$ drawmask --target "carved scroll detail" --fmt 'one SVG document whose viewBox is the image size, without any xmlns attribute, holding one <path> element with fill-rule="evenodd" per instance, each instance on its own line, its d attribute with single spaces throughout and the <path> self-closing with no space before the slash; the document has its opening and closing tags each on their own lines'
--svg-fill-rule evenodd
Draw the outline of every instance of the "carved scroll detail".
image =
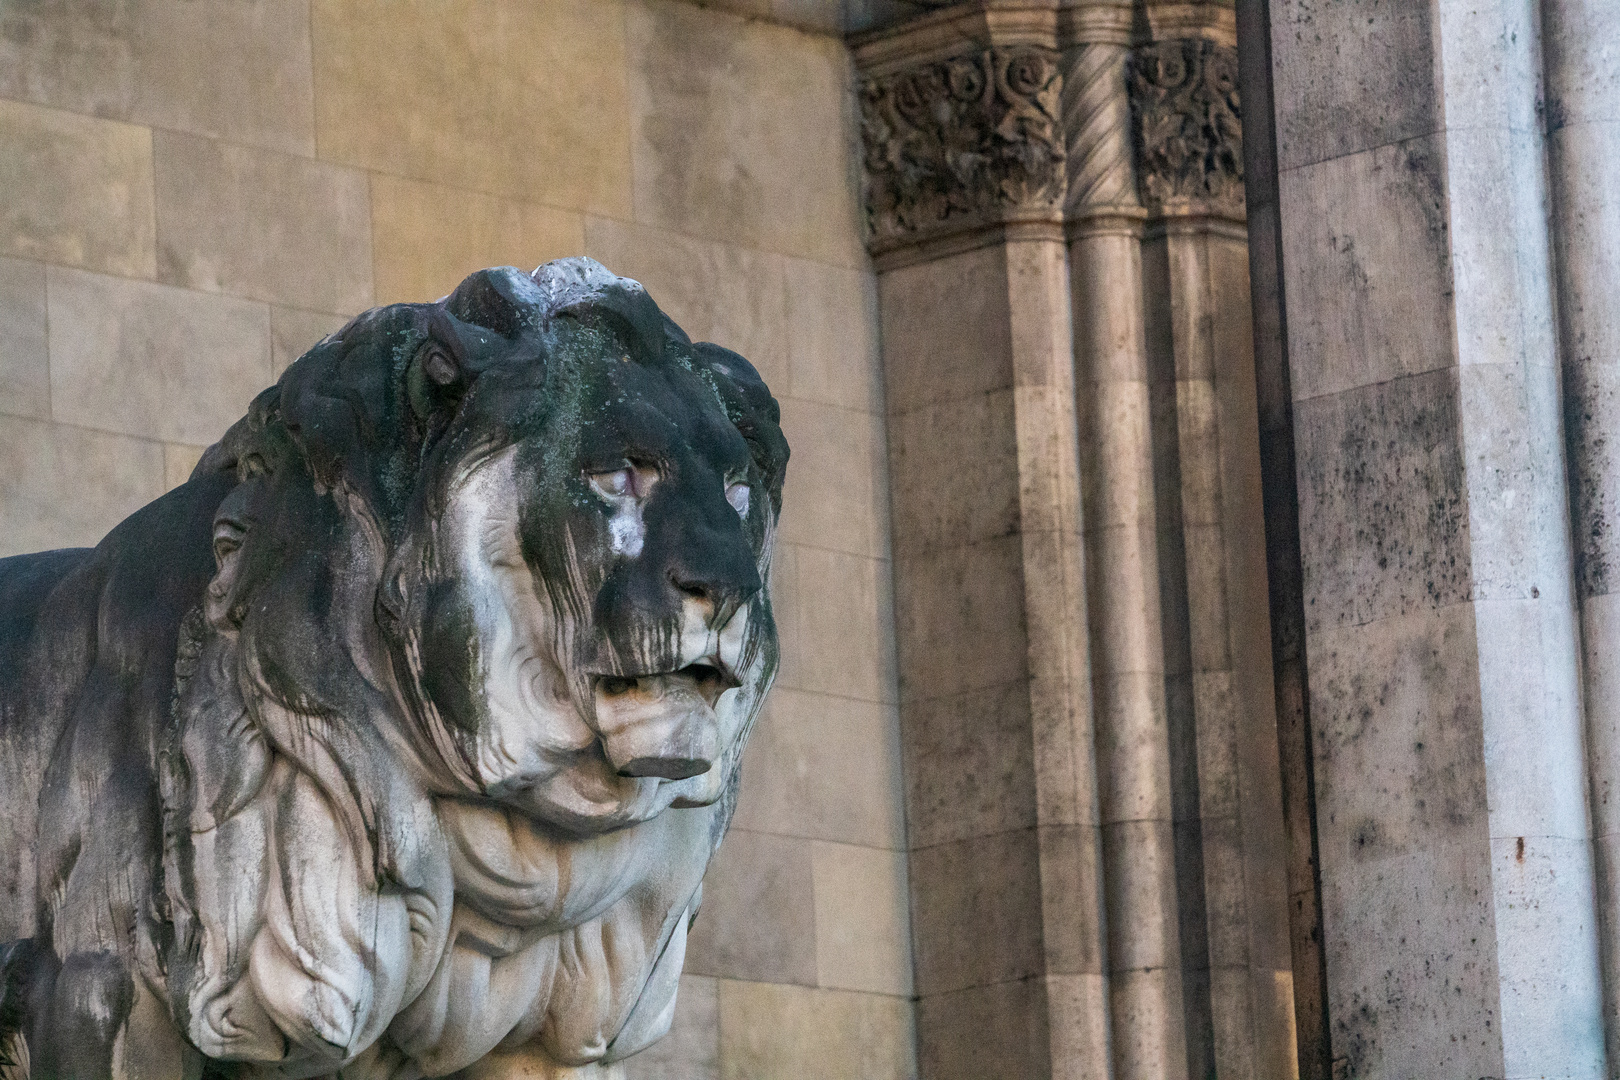
<svg viewBox="0 0 1620 1080">
<path fill-rule="evenodd" d="M 865 206 L 873 250 L 889 249 L 937 233 L 1060 210 L 1065 188 L 1065 150 L 1060 118 L 1061 75 L 1053 51 L 1028 47 L 984 50 L 867 80 L 861 95 L 865 169 Z"/>
<path fill-rule="evenodd" d="M 1242 130 L 1236 50 L 1202 39 L 1161 41 L 1138 49 L 1132 59 L 1129 88 L 1135 131 L 1138 184 L 1143 203 L 1160 212 L 1214 212 L 1242 216 L 1244 211 Z"/>
</svg>

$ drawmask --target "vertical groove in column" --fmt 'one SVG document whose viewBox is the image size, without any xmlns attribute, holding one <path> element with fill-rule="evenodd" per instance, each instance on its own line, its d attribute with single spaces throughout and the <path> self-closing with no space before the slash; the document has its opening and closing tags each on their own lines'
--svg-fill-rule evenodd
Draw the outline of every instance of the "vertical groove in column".
<svg viewBox="0 0 1620 1080">
<path fill-rule="evenodd" d="M 1564 389 L 1565 425 L 1577 595 L 1580 607 L 1583 686 L 1608 1075 L 1620 1077 L 1620 541 L 1620 318 L 1620 199 L 1614 195 L 1613 170 L 1620 157 L 1620 87 L 1610 54 L 1620 32 L 1620 10 L 1609 0 L 1547 0 L 1542 5 L 1545 116 Z"/>
<path fill-rule="evenodd" d="M 1273 675 L 1287 849 L 1292 985 L 1299 1080 L 1332 1080 L 1332 1051 L 1328 1019 L 1313 751 L 1305 635 L 1304 586 L 1280 220 L 1269 0 L 1236 0 L 1240 86 L 1244 107 L 1244 153 L 1254 347 Z"/>
</svg>

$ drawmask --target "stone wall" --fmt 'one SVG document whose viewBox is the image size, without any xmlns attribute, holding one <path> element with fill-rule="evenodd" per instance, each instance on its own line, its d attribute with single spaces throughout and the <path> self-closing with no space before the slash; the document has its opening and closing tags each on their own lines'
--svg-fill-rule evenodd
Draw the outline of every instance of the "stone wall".
<svg viewBox="0 0 1620 1080">
<path fill-rule="evenodd" d="M 640 281 L 692 335 L 740 350 L 757 364 L 780 399 L 793 451 L 776 582 L 785 656 L 774 697 L 753 739 L 736 826 L 709 875 L 673 1035 L 631 1066 L 631 1075 L 662 1078 L 903 1077 L 913 1075 L 910 953 L 891 615 L 886 473 L 873 275 L 861 246 L 855 182 L 853 72 L 838 39 L 700 7 L 654 0 L 485 0 L 453 5 L 287 0 L 49 2 L 0 6 L 0 554 L 95 542 L 113 523 L 185 478 L 195 458 L 300 351 L 370 304 L 436 299 L 475 268 L 585 253 Z M 828 31 L 864 14 L 842 4 L 762 2 L 728 7 Z"/>
</svg>

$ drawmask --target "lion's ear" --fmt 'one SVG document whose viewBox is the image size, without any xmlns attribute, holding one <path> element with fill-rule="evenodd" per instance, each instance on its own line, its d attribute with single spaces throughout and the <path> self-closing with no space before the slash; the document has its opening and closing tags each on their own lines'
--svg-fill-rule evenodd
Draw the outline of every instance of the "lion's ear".
<svg viewBox="0 0 1620 1080">
<path fill-rule="evenodd" d="M 430 318 L 427 335 L 406 370 L 406 392 L 412 412 L 416 419 L 429 429 L 436 427 L 435 418 L 443 419 L 452 413 L 467 389 L 466 344 L 454 323 L 442 310 L 435 310 Z"/>
</svg>

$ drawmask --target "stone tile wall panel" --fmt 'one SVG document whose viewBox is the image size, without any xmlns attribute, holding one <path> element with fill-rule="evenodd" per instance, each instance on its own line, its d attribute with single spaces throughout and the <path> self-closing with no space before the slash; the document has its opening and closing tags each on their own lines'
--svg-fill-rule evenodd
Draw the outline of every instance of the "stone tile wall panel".
<svg viewBox="0 0 1620 1080">
<path fill-rule="evenodd" d="M 50 403 L 46 306 L 46 267 L 40 263 L 0 258 L 0 413 L 42 419 L 49 419 Z"/>
</svg>

